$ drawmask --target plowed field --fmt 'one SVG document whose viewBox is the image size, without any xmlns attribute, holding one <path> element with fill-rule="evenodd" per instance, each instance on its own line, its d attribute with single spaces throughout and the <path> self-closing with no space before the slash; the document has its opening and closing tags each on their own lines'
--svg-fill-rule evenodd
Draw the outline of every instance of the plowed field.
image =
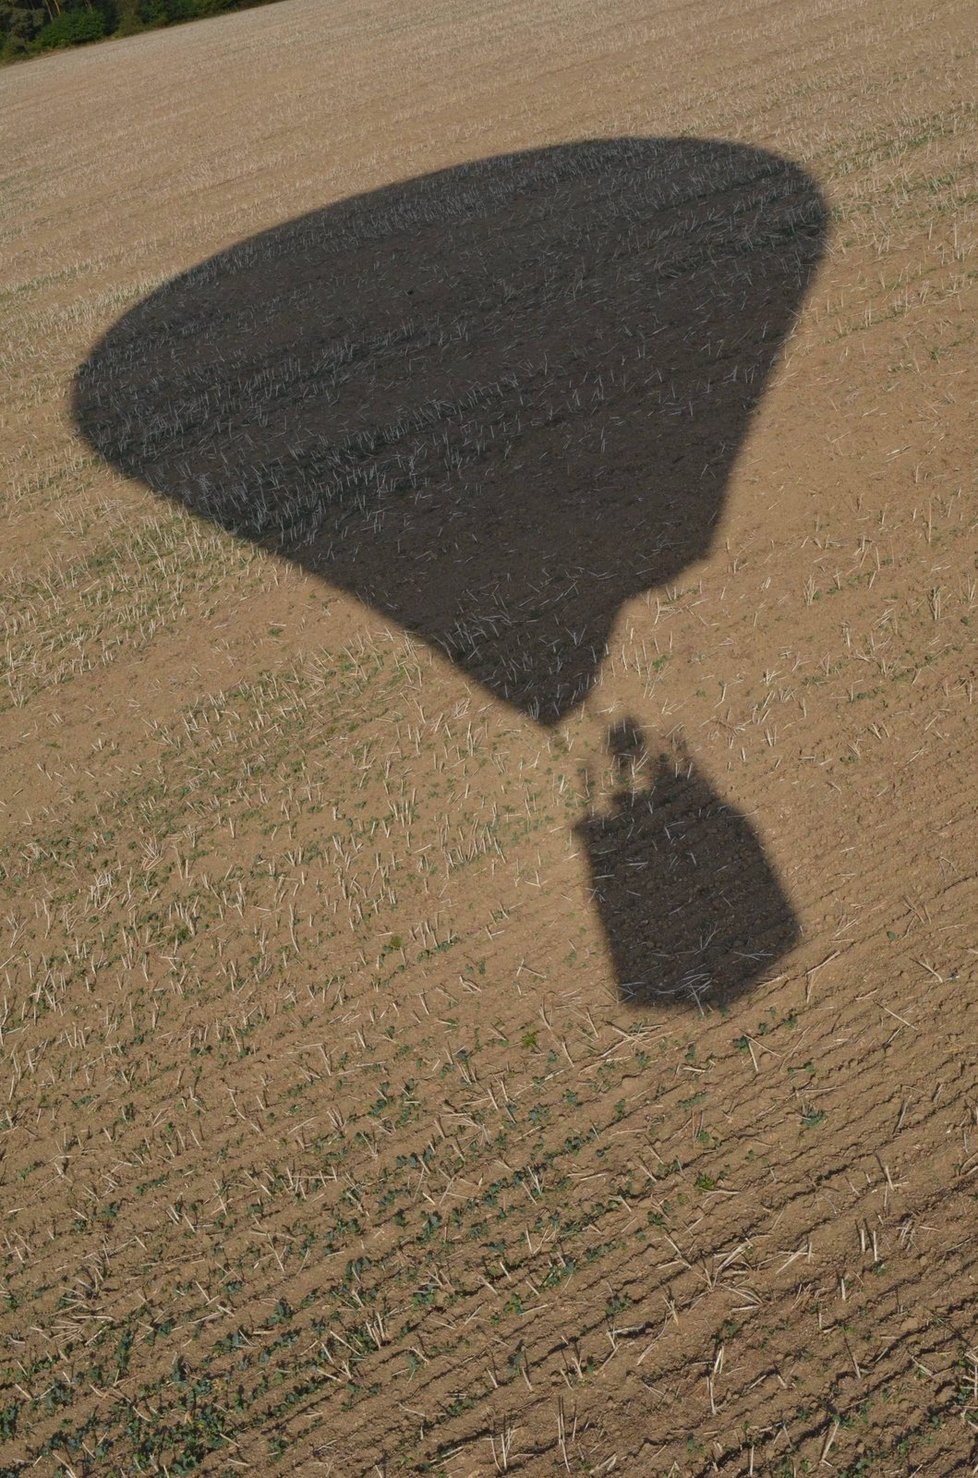
<svg viewBox="0 0 978 1478">
<path fill-rule="evenodd" d="M 9 68 L 3 72 L 0 781 L 1 1472 L 6 1475 L 393 1474 L 888 1475 L 978 1473 L 978 485 L 978 28 L 961 0 L 640 3 L 290 0 Z"/>
</svg>

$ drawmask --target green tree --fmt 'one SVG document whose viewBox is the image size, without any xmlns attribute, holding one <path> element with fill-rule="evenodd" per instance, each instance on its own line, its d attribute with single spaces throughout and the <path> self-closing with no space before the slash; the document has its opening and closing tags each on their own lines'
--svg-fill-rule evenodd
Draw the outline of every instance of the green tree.
<svg viewBox="0 0 978 1478">
<path fill-rule="evenodd" d="M 47 21 L 54 17 L 39 0 L 0 0 L 0 55 L 5 59 L 13 59 L 31 54 L 37 36 Z"/>
<path fill-rule="evenodd" d="M 36 39 L 35 48 L 41 50 L 72 46 L 101 39 L 107 32 L 107 18 L 104 12 L 92 5 L 82 5 L 64 9 L 43 27 Z"/>
</svg>

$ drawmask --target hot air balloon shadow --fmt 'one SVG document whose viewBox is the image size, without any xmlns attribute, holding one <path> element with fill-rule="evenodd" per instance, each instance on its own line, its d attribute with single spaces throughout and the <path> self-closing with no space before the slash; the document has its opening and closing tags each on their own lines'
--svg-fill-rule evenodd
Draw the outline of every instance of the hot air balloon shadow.
<svg viewBox="0 0 978 1478">
<path fill-rule="evenodd" d="M 236 245 L 167 283 L 126 313 L 97 344 L 76 375 L 72 404 L 79 431 L 108 463 L 241 538 L 258 542 L 360 599 L 447 654 L 469 678 L 545 727 L 554 725 L 587 699 L 621 605 L 650 588 L 666 586 L 711 549 L 731 472 L 774 364 L 824 250 L 827 210 L 816 184 L 796 165 L 763 150 L 710 139 L 625 138 L 577 143 L 488 159 L 384 188 L 303 216 Z M 739 893 L 768 943 L 767 962 L 798 937 L 791 906 L 768 865 L 749 867 Z M 623 891 L 605 887 L 600 913 L 620 985 L 629 992 L 643 933 Z M 581 832 L 594 870 L 635 883 L 640 870 L 621 826 L 588 817 Z M 711 976 L 741 990 L 760 973 L 724 960 L 713 950 Z M 709 928 L 704 905 L 691 898 L 682 912 L 691 939 Z M 717 836 L 736 837 L 731 866 L 753 833 L 745 818 L 731 831 L 728 809 Z M 716 817 L 701 780 L 685 796 L 703 818 Z"/>
</svg>

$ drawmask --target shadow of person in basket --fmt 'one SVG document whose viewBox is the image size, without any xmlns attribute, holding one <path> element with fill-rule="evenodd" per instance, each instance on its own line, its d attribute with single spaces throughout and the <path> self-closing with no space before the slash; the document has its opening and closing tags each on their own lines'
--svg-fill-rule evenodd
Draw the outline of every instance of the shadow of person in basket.
<svg viewBox="0 0 978 1478">
<path fill-rule="evenodd" d="M 827 212 L 818 188 L 799 167 L 760 149 L 709 140 L 628 138 L 577 143 L 484 160 L 392 186 L 316 211 L 234 246 L 162 286 L 118 320 L 76 372 L 72 409 L 83 436 L 113 466 L 234 534 L 285 555 L 443 650 L 470 678 L 545 726 L 557 722 L 587 698 L 622 603 L 652 587 L 666 585 L 710 550 L 731 470 L 764 387 L 824 248 Z M 752 917 L 790 917 L 790 906 L 769 869 L 753 872 Z M 601 913 L 623 986 L 633 969 L 610 901 Z M 609 833 L 585 835 L 603 848 L 594 866 L 615 869 Z M 700 937 L 703 921 L 690 908 L 689 937 Z"/>
</svg>

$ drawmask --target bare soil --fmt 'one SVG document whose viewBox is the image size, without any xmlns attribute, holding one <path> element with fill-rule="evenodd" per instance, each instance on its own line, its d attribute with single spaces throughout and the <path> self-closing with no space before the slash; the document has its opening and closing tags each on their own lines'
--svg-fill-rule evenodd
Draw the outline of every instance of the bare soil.
<svg viewBox="0 0 978 1478">
<path fill-rule="evenodd" d="M 609 5 L 289 2 L 6 69 L 0 79 L 4 115 L 0 797 L 3 1340 L 0 1473 L 148 1473 L 788 1475 L 978 1473 L 978 864 L 975 847 L 976 513 L 976 39 L 972 6 L 955 1 Z"/>
</svg>

